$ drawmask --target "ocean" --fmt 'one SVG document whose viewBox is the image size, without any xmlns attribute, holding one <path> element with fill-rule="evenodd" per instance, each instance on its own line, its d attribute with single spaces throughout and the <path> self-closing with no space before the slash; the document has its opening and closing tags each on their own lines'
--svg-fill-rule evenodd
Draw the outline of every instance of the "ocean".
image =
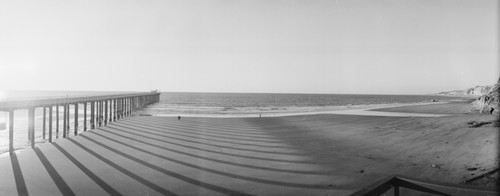
<svg viewBox="0 0 500 196">
<path fill-rule="evenodd" d="M 433 100 L 448 100 L 457 99 L 454 97 L 450 97 L 430 95 L 395 95 L 341 94 L 284 94 L 262 93 L 162 93 L 160 102 L 152 105 L 140 112 L 147 114 L 159 116 L 174 116 L 178 115 L 189 116 L 218 117 L 253 117 L 259 115 L 271 115 L 288 114 L 310 112 L 319 112 L 323 111 L 334 110 L 341 106 L 347 106 L 377 104 L 408 103 L 429 102 Z"/>
<path fill-rule="evenodd" d="M 226 117 L 241 117 L 274 116 L 282 114 L 287 114 L 317 112 L 335 110 L 341 107 L 348 107 L 358 105 L 404 103 L 409 103 L 428 102 L 434 100 L 451 100 L 456 98 L 452 97 L 428 95 L 374 95 L 344 94 L 284 94 L 262 93 L 183 93 L 165 92 L 161 94 L 160 102 L 153 104 L 142 110 L 135 113 L 138 114 L 146 114 L 158 116 L 179 116 Z M 53 98 L 114 94 L 129 93 L 131 92 L 73 91 L 0 91 L 0 101 L 5 100 L 55 97 Z M 18 110 L 15 112 L 14 133 L 14 148 L 19 149 L 28 147 L 27 130 L 27 110 Z M 8 132 L 6 129 L 7 113 L 0 111 L 0 154 L 5 154 L 8 150 Z M 42 138 L 42 128 L 43 110 L 40 108 L 35 111 L 35 143 L 42 143 L 48 140 Z M 80 130 L 83 129 L 83 110 L 81 106 L 79 112 L 82 116 L 79 119 Z M 62 117 L 59 124 L 61 131 L 62 129 Z M 74 110 L 70 109 L 71 117 Z M 69 124 L 73 124 L 72 117 Z M 61 132 L 59 138 L 62 138 L 62 131 Z M 62 110 L 60 110 L 60 116 L 62 116 Z M 71 126 L 70 133 L 73 129 L 73 126 Z"/>
</svg>

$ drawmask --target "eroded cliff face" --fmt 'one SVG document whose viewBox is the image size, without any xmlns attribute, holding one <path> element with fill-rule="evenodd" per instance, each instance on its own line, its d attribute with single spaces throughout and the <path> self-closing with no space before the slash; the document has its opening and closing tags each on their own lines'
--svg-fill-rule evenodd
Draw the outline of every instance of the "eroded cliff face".
<svg viewBox="0 0 500 196">
<path fill-rule="evenodd" d="M 481 113 L 488 113 L 496 115 L 500 115 L 499 106 L 499 95 L 500 77 L 497 82 L 497 84 L 493 85 L 489 88 L 487 92 L 486 92 L 475 100 L 472 104 L 470 111 L 478 111 Z"/>
<path fill-rule="evenodd" d="M 438 93 L 438 95 L 455 96 L 482 96 L 489 93 L 492 89 L 494 86 L 495 85 L 491 85 L 489 86 L 478 86 L 464 90 L 449 91 L 443 92 Z"/>
</svg>

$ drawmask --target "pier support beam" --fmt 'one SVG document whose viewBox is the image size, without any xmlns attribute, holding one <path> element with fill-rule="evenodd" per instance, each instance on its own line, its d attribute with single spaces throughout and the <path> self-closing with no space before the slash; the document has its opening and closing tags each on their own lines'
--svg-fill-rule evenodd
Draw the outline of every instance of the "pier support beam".
<svg viewBox="0 0 500 196">
<path fill-rule="evenodd" d="M 97 101 L 97 107 L 96 111 L 97 109 L 96 113 L 97 117 L 96 116 L 97 126 L 100 127 L 101 125 L 101 101 Z"/>
<path fill-rule="evenodd" d="M 67 137 L 66 133 L 67 135 L 67 125 L 69 122 L 67 121 L 68 109 L 68 104 L 64 104 L 66 105 L 63 105 L 63 138 L 66 138 Z"/>
<path fill-rule="evenodd" d="M 121 101 L 122 102 L 121 105 L 121 111 L 120 112 L 122 117 L 120 118 L 124 118 L 124 114 L 125 104 L 125 98 L 122 98 Z"/>
<path fill-rule="evenodd" d="M 101 101 L 100 116 L 101 126 L 105 125 L 104 124 L 104 115 L 105 105 L 104 101 Z"/>
<path fill-rule="evenodd" d="M 117 113 L 117 118 L 118 120 L 121 119 L 120 111 L 121 107 L 121 99 L 117 99 L 116 102 L 117 100 L 117 107 L 116 111 Z"/>
<path fill-rule="evenodd" d="M 131 98 L 131 104 L 132 108 L 131 106 L 132 111 L 132 115 L 135 110 L 135 97 L 133 98 Z"/>
<path fill-rule="evenodd" d="M 112 113 L 113 104 L 113 100 L 108 100 L 109 102 L 109 117 L 108 121 L 111 122 L 113 122 L 113 117 L 112 119 L 113 111 Z"/>
<path fill-rule="evenodd" d="M 127 116 L 130 116 L 131 112 L 131 99 L 129 98 L 127 98 Z"/>
<path fill-rule="evenodd" d="M 66 114 L 67 121 L 66 136 L 67 137 L 71 136 L 70 135 L 69 132 L 70 134 L 70 126 L 71 128 L 70 121 L 70 109 L 71 107 L 70 106 L 72 105 L 68 104 L 67 104 L 67 111 L 66 109 L 67 115 Z"/>
<path fill-rule="evenodd" d="M 122 120 L 125 116 L 124 115 L 124 110 L 125 102 L 123 97 L 120 102 L 121 103 L 120 106 L 120 114 Z"/>
<path fill-rule="evenodd" d="M 74 133 L 75 136 L 78 135 L 78 103 L 75 103 L 74 106 L 74 130 L 75 128 Z"/>
<path fill-rule="evenodd" d="M 101 101 L 99 101 L 99 127 L 101 127 L 103 122 L 103 102 Z"/>
<path fill-rule="evenodd" d="M 127 98 L 124 98 L 124 108 L 123 109 L 124 117 L 127 117 Z"/>
<path fill-rule="evenodd" d="M 123 108 L 123 116 L 126 117 L 127 117 L 127 98 L 124 98 L 123 101 L 124 101 Z"/>
<path fill-rule="evenodd" d="M 116 106 L 117 104 L 115 111 L 116 109 L 116 119 L 119 120 L 120 118 L 120 99 L 116 99 L 115 102 L 116 100 Z"/>
<path fill-rule="evenodd" d="M 35 145 L 35 129 L 34 120 L 35 108 L 29 108 L 28 114 L 29 122 L 28 131 L 30 144 L 33 149 Z"/>
<path fill-rule="evenodd" d="M 90 122 L 91 129 L 95 129 L 95 101 L 92 101 L 90 105 L 91 108 L 90 115 L 91 113 Z"/>
<path fill-rule="evenodd" d="M 113 105 L 112 100 L 107 100 L 108 104 L 107 111 L 108 109 L 108 123 L 111 123 L 112 121 L 112 116 L 113 114 L 112 109 Z"/>
<path fill-rule="evenodd" d="M 105 113 L 104 118 L 104 125 L 107 125 L 108 121 L 108 100 L 103 101 L 105 102 L 104 113 Z"/>
<path fill-rule="evenodd" d="M 43 123 L 42 128 L 43 126 L 42 131 L 42 139 L 43 139 L 47 138 L 45 137 L 46 133 L 46 109 L 47 109 L 44 105 L 43 110 L 43 120 L 42 125 Z"/>
<path fill-rule="evenodd" d="M 49 142 L 52 142 L 52 124 L 53 118 L 52 120 L 53 113 L 52 115 L 53 111 L 53 106 L 50 106 L 49 109 L 49 123 L 48 127 L 49 131 Z"/>
<path fill-rule="evenodd" d="M 87 102 L 84 102 L 83 106 L 85 107 L 83 107 L 84 113 L 83 127 L 83 131 L 86 131 L 87 129 Z"/>
<path fill-rule="evenodd" d="M 117 108 L 116 99 L 113 99 L 113 121 L 115 121 L 116 123 L 117 118 L 116 116 L 117 114 L 116 106 Z"/>
<path fill-rule="evenodd" d="M 94 104 L 94 128 L 98 127 L 98 109 L 99 105 L 98 101 L 95 101 Z"/>
<path fill-rule="evenodd" d="M 14 110 L 10 110 L 9 113 L 9 153 L 12 155 L 14 151 L 13 140 L 13 136 L 14 120 Z"/>
<path fill-rule="evenodd" d="M 59 131 L 59 107 L 61 106 L 57 105 L 56 106 L 56 139 L 58 139 Z"/>
<path fill-rule="evenodd" d="M 128 116 L 132 116 L 132 101 L 133 99 L 132 98 L 128 98 Z"/>
<path fill-rule="evenodd" d="M 115 101 L 116 106 L 115 110 L 116 114 L 116 120 L 119 120 L 120 118 L 119 110 L 120 106 L 120 101 L 121 100 L 117 99 Z"/>
<path fill-rule="evenodd" d="M 100 101 L 96 101 L 95 104 L 95 127 L 99 127 L 99 117 L 100 105 Z"/>
</svg>

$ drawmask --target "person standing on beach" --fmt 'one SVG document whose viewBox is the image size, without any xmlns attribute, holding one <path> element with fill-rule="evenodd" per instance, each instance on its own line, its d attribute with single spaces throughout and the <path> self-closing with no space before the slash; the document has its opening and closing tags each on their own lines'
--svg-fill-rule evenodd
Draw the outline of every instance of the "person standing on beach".
<svg viewBox="0 0 500 196">
<path fill-rule="evenodd" d="M 178 117 L 178 120 L 182 119 L 181 118 L 180 114 Z"/>
</svg>

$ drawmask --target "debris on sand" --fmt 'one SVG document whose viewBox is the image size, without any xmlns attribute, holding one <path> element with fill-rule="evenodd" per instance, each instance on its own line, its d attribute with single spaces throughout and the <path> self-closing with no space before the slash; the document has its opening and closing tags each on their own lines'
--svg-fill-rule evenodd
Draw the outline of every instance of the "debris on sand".
<svg viewBox="0 0 500 196">
<path fill-rule="evenodd" d="M 440 169 L 442 168 L 443 164 L 431 164 L 431 167 L 435 168 Z"/>
<path fill-rule="evenodd" d="M 474 171 L 478 169 L 479 168 L 474 167 L 470 167 L 466 169 L 469 171 Z"/>
<path fill-rule="evenodd" d="M 466 123 L 468 124 L 470 128 L 474 128 L 484 126 L 482 125 L 493 124 L 493 121 L 467 121 Z"/>
</svg>

